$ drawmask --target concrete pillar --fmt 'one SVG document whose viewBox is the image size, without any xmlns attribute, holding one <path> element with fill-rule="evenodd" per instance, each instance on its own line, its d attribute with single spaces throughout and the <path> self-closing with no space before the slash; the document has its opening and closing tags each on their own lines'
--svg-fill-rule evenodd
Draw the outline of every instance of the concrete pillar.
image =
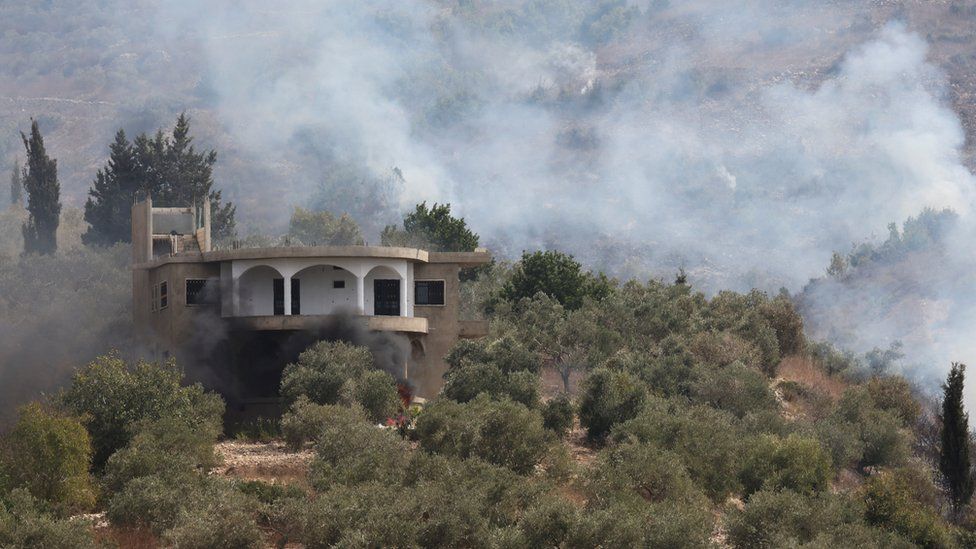
<svg viewBox="0 0 976 549">
<path fill-rule="evenodd" d="M 356 277 L 356 306 L 359 315 L 366 315 L 365 306 L 365 278 L 358 275 Z"/>
<path fill-rule="evenodd" d="M 400 289 L 400 293 L 399 297 L 400 305 L 399 310 L 402 317 L 410 316 L 409 313 L 407 304 L 408 290 L 407 285 L 409 281 L 405 278 L 401 278 Z"/>
<path fill-rule="evenodd" d="M 283 276 L 284 304 L 284 315 L 292 315 L 291 306 L 291 276 Z"/>
</svg>

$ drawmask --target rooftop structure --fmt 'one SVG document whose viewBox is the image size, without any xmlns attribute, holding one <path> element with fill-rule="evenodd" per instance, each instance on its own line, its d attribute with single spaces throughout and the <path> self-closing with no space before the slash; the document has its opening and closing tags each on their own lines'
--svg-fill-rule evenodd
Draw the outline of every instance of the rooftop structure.
<svg viewBox="0 0 976 549">
<path fill-rule="evenodd" d="M 133 317 L 138 330 L 155 350 L 163 355 L 208 352 L 210 361 L 230 371 L 214 372 L 224 387 L 229 381 L 244 398 L 274 396 L 283 363 L 294 359 L 303 347 L 293 344 L 297 336 L 322 336 L 323 327 L 340 318 L 366 330 L 397 333 L 409 341 L 409 356 L 401 372 L 422 396 L 432 396 L 440 388 L 446 365 L 443 359 L 458 339 L 487 335 L 487 321 L 459 320 L 459 269 L 485 264 L 491 259 L 487 251 L 440 253 L 411 248 L 364 246 L 315 246 L 212 250 L 209 203 L 189 208 L 156 208 L 148 198 L 132 207 L 133 271 Z"/>
</svg>

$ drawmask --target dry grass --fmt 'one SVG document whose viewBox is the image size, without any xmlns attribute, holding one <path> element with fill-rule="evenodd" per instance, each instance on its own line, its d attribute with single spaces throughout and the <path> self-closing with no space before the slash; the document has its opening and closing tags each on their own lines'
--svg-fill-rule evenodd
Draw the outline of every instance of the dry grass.
<svg viewBox="0 0 976 549">
<path fill-rule="evenodd" d="M 226 441 L 216 444 L 216 450 L 223 460 L 223 465 L 216 470 L 216 474 L 247 480 L 257 480 L 274 484 L 294 484 L 305 485 L 308 466 L 314 454 L 311 450 L 307 449 L 297 452 L 290 452 L 282 441 L 276 441 L 265 443 L 233 441 Z"/>
<path fill-rule="evenodd" d="M 97 527 L 95 530 L 96 541 L 99 546 L 118 547 L 128 549 L 156 549 L 161 546 L 160 540 L 146 527 L 121 527 L 112 525 L 108 525 L 103 527 Z"/>
<path fill-rule="evenodd" d="M 814 360 L 808 357 L 792 355 L 781 361 L 777 370 L 779 378 L 786 381 L 792 381 L 829 397 L 832 401 L 836 401 L 848 387 L 848 383 L 837 377 L 831 376 L 824 372 Z"/>
</svg>

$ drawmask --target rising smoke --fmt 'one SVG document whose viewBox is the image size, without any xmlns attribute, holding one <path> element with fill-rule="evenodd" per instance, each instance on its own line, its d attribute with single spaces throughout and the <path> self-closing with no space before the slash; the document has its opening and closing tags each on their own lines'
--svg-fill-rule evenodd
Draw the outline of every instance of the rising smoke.
<svg viewBox="0 0 976 549">
<path fill-rule="evenodd" d="M 239 206 L 239 220 L 263 228 L 284 226 L 293 205 L 309 205 L 352 213 L 376 241 L 376 230 L 419 200 L 450 202 L 498 255 L 512 257 L 524 249 L 557 248 L 572 252 L 589 265 L 622 277 L 670 276 L 683 266 L 696 286 L 710 292 L 723 288 L 800 291 L 809 279 L 822 275 L 833 251 L 847 252 L 854 243 L 883 236 L 889 222 L 900 222 L 927 207 L 954 209 L 960 216 L 937 276 L 922 267 L 906 275 L 916 284 L 934 284 L 936 297 L 880 312 L 873 307 L 888 287 L 866 281 L 854 292 L 824 284 L 814 298 L 824 305 L 819 322 L 856 327 L 859 335 L 843 341 L 859 351 L 905 339 L 906 364 L 919 364 L 930 380 L 940 379 L 950 360 L 975 360 L 967 335 L 976 327 L 970 294 L 973 177 L 959 159 L 966 135 L 947 99 L 947 77 L 929 58 L 929 43 L 901 17 L 916 4 L 887 9 L 880 4 L 790 0 L 593 2 L 582 0 L 504 0 L 500 2 L 293 0 L 270 7 L 263 2 L 171 2 L 150 7 L 139 20 L 152 22 L 142 38 L 164 53 L 173 73 L 187 81 L 188 104 L 174 105 L 154 126 L 167 125 L 176 111 L 187 108 L 220 153 L 217 182 Z M 135 101 L 116 112 L 117 125 L 146 129 L 144 118 L 157 107 Z M 145 88 L 166 89 L 157 70 L 145 70 Z M 136 28 L 131 12 L 119 11 L 118 27 Z M 837 298 L 851 305 L 840 311 L 829 306 Z"/>
</svg>

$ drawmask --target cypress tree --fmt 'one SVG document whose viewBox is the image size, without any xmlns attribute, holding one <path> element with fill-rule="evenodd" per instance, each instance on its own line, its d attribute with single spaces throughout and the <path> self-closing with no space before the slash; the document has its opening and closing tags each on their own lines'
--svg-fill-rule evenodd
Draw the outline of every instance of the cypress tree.
<svg viewBox="0 0 976 549">
<path fill-rule="evenodd" d="M 23 170 L 23 186 L 27 193 L 27 209 L 29 214 L 27 222 L 22 227 L 25 253 L 53 254 L 57 248 L 56 234 L 61 210 L 60 196 L 60 187 L 57 177 L 57 161 L 47 156 L 43 140 L 36 121 L 32 119 L 30 136 L 20 133 L 27 152 L 27 163 Z"/>
<path fill-rule="evenodd" d="M 955 516 L 959 516 L 960 511 L 969 503 L 974 491 L 974 485 L 969 453 L 969 442 L 968 415 L 963 408 L 963 393 L 965 364 L 953 363 L 946 382 L 943 386 L 944 394 L 941 417 L 942 423 L 941 438 L 940 467 Z"/>
<path fill-rule="evenodd" d="M 11 173 L 10 186 L 10 198 L 12 206 L 21 206 L 23 203 L 23 186 L 22 186 L 19 161 L 15 161 L 15 163 Z"/>
<path fill-rule="evenodd" d="M 82 236 L 82 240 L 85 244 L 109 245 L 119 242 L 129 242 L 131 238 L 131 206 L 136 192 L 145 184 L 143 174 L 137 162 L 134 148 L 127 139 L 124 130 L 120 129 L 110 147 L 110 157 L 104 168 L 98 171 L 89 192 L 89 196 L 86 202 L 84 218 L 91 226 Z"/>
</svg>

